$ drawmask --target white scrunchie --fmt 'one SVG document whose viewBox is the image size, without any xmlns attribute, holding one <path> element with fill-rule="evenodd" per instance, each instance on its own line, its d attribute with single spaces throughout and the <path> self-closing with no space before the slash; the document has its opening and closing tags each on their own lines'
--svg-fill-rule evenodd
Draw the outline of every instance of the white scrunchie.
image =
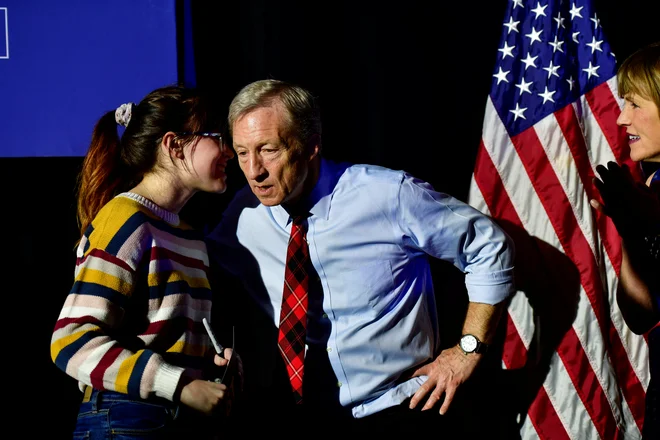
<svg viewBox="0 0 660 440">
<path fill-rule="evenodd" d="M 122 105 L 116 109 L 115 114 L 115 119 L 118 124 L 127 127 L 130 121 L 132 114 L 132 109 L 135 103 L 129 102 Z"/>
</svg>

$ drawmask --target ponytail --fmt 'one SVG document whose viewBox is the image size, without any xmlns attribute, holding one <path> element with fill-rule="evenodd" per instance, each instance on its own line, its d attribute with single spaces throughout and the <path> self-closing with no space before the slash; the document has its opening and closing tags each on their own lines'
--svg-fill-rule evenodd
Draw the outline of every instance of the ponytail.
<svg viewBox="0 0 660 440">
<path fill-rule="evenodd" d="M 117 124 L 115 118 L 115 111 L 111 111 L 102 116 L 94 128 L 91 143 L 82 165 L 78 178 L 77 207 L 77 216 L 81 237 L 85 232 L 102 207 L 116 195 L 122 187 L 122 162 L 120 156 L 120 140 L 117 130 Z"/>
<path fill-rule="evenodd" d="M 179 132 L 211 131 L 221 125 L 220 115 L 211 101 L 194 89 L 177 86 L 167 86 L 152 91 L 137 105 L 131 103 L 123 104 L 115 110 L 108 112 L 101 117 L 94 128 L 91 143 L 82 165 L 77 184 L 77 216 L 81 237 L 85 234 L 90 225 L 104 205 L 121 192 L 129 190 L 141 181 L 144 175 L 158 167 L 157 161 L 159 146 L 163 137 L 168 131 Z M 121 125 L 125 128 L 120 140 L 117 124 Z"/>
</svg>

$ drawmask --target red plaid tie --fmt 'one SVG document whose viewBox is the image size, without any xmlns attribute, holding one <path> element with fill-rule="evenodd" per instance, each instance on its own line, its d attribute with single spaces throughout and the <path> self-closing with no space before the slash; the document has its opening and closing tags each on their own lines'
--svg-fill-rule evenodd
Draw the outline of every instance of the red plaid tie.
<svg viewBox="0 0 660 440">
<path fill-rule="evenodd" d="M 308 279 L 307 266 L 309 259 L 309 251 L 305 238 L 304 217 L 294 217 L 288 246 L 283 294 L 278 339 L 280 350 L 285 361 L 287 370 L 297 404 L 302 403 L 302 386 L 303 382 L 308 295 Z"/>
</svg>

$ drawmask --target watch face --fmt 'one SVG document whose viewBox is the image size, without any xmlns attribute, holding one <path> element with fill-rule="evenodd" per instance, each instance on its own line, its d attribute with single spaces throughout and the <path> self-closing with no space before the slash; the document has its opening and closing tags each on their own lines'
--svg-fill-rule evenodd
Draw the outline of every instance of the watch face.
<svg viewBox="0 0 660 440">
<path fill-rule="evenodd" d="M 477 338 L 471 335 L 464 335 L 460 340 L 460 346 L 462 350 L 469 353 L 475 351 L 477 346 Z"/>
</svg>

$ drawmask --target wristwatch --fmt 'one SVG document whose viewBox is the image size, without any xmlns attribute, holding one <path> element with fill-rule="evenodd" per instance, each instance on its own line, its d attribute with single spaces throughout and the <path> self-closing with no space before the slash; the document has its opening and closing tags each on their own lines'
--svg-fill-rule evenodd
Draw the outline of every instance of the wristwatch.
<svg viewBox="0 0 660 440">
<path fill-rule="evenodd" d="M 480 353 L 478 354 L 486 353 L 488 349 L 488 345 L 482 342 L 475 336 L 471 334 L 465 334 L 460 338 L 459 345 L 466 355 L 470 353 Z"/>
</svg>

